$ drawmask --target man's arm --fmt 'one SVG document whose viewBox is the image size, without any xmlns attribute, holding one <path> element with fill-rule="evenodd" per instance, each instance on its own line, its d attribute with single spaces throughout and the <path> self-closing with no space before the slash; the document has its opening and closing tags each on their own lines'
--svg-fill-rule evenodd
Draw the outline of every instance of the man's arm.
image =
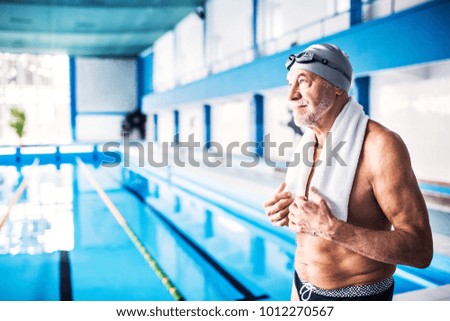
<svg viewBox="0 0 450 321">
<path fill-rule="evenodd" d="M 377 135 L 371 146 L 370 165 L 373 170 L 370 179 L 375 197 L 383 212 L 393 226 L 393 231 L 380 231 L 356 226 L 336 219 L 331 213 L 325 201 L 321 197 L 318 191 L 312 188 L 311 201 L 306 201 L 299 198 L 295 200 L 296 205 L 291 207 L 291 211 L 298 211 L 302 214 L 297 215 L 298 224 L 305 229 L 309 229 L 321 237 L 330 240 L 371 259 L 391 264 L 401 264 L 424 268 L 430 264 L 433 252 L 431 231 L 428 218 L 428 214 L 425 203 L 412 170 L 408 152 L 405 145 L 397 135 L 391 132 L 385 131 Z M 302 217 L 301 221 L 298 217 Z"/>
</svg>

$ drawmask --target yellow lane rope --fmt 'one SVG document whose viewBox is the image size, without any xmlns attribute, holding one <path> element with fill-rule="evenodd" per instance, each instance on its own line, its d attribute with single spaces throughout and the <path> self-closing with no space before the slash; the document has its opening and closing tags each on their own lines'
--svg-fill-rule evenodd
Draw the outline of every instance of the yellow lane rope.
<svg viewBox="0 0 450 321">
<path fill-rule="evenodd" d="M 95 179 L 92 173 L 81 159 L 77 158 L 76 161 L 86 176 L 89 181 L 114 217 L 125 231 L 133 243 L 153 270 L 174 299 L 178 301 L 184 301 L 184 298 L 162 269 L 148 251 L 128 225 L 124 218 L 100 185 Z"/>
</svg>

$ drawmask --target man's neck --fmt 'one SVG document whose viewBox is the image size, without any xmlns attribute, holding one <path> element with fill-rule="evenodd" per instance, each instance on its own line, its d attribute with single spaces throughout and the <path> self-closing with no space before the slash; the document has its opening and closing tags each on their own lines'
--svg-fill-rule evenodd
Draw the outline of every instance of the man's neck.
<svg viewBox="0 0 450 321">
<path fill-rule="evenodd" d="M 346 95 L 345 97 L 341 96 L 338 96 L 334 104 L 325 114 L 319 121 L 318 123 L 313 125 L 309 126 L 314 132 L 316 136 L 318 142 L 320 146 L 324 146 L 328 133 L 331 129 L 336 119 L 345 106 L 349 102 L 350 97 Z"/>
</svg>

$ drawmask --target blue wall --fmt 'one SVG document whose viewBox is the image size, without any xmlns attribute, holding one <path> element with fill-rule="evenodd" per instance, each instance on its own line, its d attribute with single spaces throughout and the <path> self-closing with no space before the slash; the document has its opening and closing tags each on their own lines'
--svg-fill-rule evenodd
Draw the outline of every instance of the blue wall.
<svg viewBox="0 0 450 321">
<path fill-rule="evenodd" d="M 138 108 L 141 109 L 142 105 L 142 97 L 153 92 L 153 52 L 148 54 L 143 56 L 139 56 L 137 59 L 137 100 Z"/>
<path fill-rule="evenodd" d="M 353 26 L 355 25 L 363 22 L 362 18 L 362 1 L 360 0 L 351 0 L 350 5 L 351 5 L 350 14 L 350 25 Z"/>
<path fill-rule="evenodd" d="M 263 149 L 264 135 L 264 97 L 258 93 L 253 96 L 253 110 L 254 118 L 253 120 L 255 128 L 253 135 L 254 135 L 254 141 L 258 144 L 256 148 L 256 154 L 261 157 L 263 157 L 264 147 Z"/>
<path fill-rule="evenodd" d="M 76 95 L 76 65 L 75 58 L 70 56 L 69 61 L 69 69 L 70 93 L 70 112 L 71 128 L 72 140 L 76 141 L 76 118 L 77 114 Z"/>
<path fill-rule="evenodd" d="M 362 76 L 364 77 L 359 77 L 354 79 L 354 83 L 356 90 L 356 99 L 363 107 L 364 111 L 366 115 L 370 116 L 370 76 Z"/>
<path fill-rule="evenodd" d="M 204 136 L 205 142 L 204 148 L 208 150 L 211 146 L 211 106 L 206 104 L 205 106 L 204 104 L 204 126 L 205 132 Z"/>
</svg>

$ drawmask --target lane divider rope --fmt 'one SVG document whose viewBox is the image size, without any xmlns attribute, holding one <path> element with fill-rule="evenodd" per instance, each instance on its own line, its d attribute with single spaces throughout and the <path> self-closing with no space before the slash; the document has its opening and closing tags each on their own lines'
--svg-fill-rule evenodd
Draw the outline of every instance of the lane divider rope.
<svg viewBox="0 0 450 321">
<path fill-rule="evenodd" d="M 28 183 L 28 179 L 26 178 L 24 178 L 17 189 L 11 202 L 5 214 L 0 222 L 0 231 L 7 220 L 11 212 L 12 208 L 16 205 L 23 193 Z"/>
<path fill-rule="evenodd" d="M 17 203 L 25 190 L 26 187 L 28 183 L 28 178 L 24 177 L 18 188 L 17 188 L 15 192 L 12 200 L 5 214 L 2 218 L 0 222 L 0 231 L 6 222 L 10 214 L 12 209 Z M 35 159 L 31 166 L 36 166 L 39 162 L 39 161 L 36 157 Z"/>
<path fill-rule="evenodd" d="M 125 231 L 135 246 L 153 270 L 174 299 L 178 301 L 183 301 L 185 300 L 183 296 L 171 281 L 167 275 L 148 251 L 129 226 L 125 219 L 100 185 L 96 180 L 91 172 L 83 161 L 77 157 L 76 160 L 78 164 L 86 176 L 88 180 L 94 188 L 111 213 L 119 224 Z"/>
</svg>

